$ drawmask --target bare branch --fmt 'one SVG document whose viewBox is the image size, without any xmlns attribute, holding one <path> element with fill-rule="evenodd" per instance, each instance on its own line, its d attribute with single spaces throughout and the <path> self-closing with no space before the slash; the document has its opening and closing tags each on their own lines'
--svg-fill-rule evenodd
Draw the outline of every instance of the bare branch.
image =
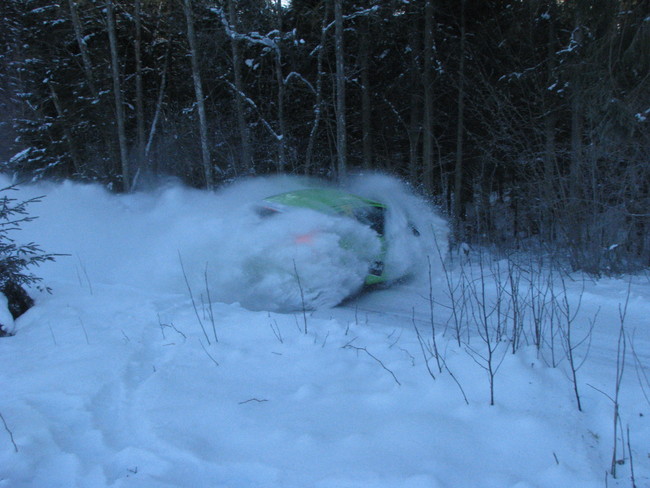
<svg viewBox="0 0 650 488">
<path fill-rule="evenodd" d="M 18 450 L 18 447 L 14 439 L 12 431 L 9 428 L 1 412 L 0 415 L 0 420 L 2 420 L 4 427 L 6 431 L 9 435 L 15 451 L 17 454 Z"/>
<path fill-rule="evenodd" d="M 349 343 L 341 348 L 348 349 L 352 349 L 358 352 L 361 351 L 366 353 L 370 357 L 378 363 L 379 363 L 381 367 L 389 373 L 390 373 L 397 385 L 401 386 L 401 384 L 393 372 L 385 366 L 383 362 L 371 353 L 364 347 L 360 347 L 354 346 Z"/>
<path fill-rule="evenodd" d="M 210 340 L 206 331 L 203 323 L 199 314 L 193 294 L 183 263 L 181 255 L 179 250 L 178 256 L 179 254 L 179 260 L 181 267 L 184 279 L 189 293 L 195 314 L 204 335 L 209 346 L 211 344 Z"/>
</svg>

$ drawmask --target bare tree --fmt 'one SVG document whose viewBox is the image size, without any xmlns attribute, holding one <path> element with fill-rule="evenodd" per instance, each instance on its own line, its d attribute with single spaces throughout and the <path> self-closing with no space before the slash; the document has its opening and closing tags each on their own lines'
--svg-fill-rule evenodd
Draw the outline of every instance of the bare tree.
<svg viewBox="0 0 650 488">
<path fill-rule="evenodd" d="M 145 148 L 146 142 L 145 131 L 144 108 L 143 81 L 142 52 L 142 23 L 141 19 L 142 9 L 141 0 L 135 0 L 134 5 L 134 19 L 136 35 L 134 44 L 135 58 L 135 81 L 136 88 L 135 99 L 136 113 L 137 135 L 137 142 L 136 146 L 137 150 L 136 165 L 137 165 L 136 174 L 140 171 L 145 160 Z"/>
<path fill-rule="evenodd" d="M 76 39 L 82 59 L 83 69 L 88 87 L 93 97 L 97 100 L 98 98 L 98 92 L 96 88 L 94 78 L 91 60 L 88 52 L 88 48 L 85 39 L 75 0 L 68 0 L 70 12 Z"/>
<path fill-rule="evenodd" d="M 408 12 L 410 16 L 414 17 L 409 24 L 409 45 L 410 51 L 409 62 L 409 71 L 411 86 L 409 113 L 408 137 L 409 145 L 409 178 L 412 183 L 416 184 L 419 179 L 419 143 L 422 131 L 421 108 L 421 96 L 415 88 L 419 86 L 420 80 L 420 66 L 419 68 L 420 44 L 419 31 L 415 20 L 419 14 L 419 10 L 416 9 L 414 4 L 410 3 Z"/>
<path fill-rule="evenodd" d="M 277 90 L 277 110 L 279 134 L 277 135 L 278 149 L 278 170 L 282 172 L 285 168 L 286 162 L 286 128 L 284 112 L 285 86 L 285 81 L 283 76 L 282 63 L 282 49 L 281 45 L 282 35 L 282 5 L 281 0 L 276 0 L 277 30 L 277 34 L 275 44 L 275 66 L 276 82 L 278 86 Z"/>
<path fill-rule="evenodd" d="M 101 99 L 94 75 L 94 68 L 92 63 L 88 45 L 86 41 L 86 37 L 80 17 L 78 7 L 75 0 L 68 0 L 68 4 L 76 42 L 81 56 L 84 80 L 92 98 L 91 111 L 94 117 L 94 123 L 98 128 L 106 151 L 110 154 L 114 154 L 114 149 L 113 136 L 110 131 L 105 122 L 105 115 L 100 99 Z M 63 102 L 59 101 L 59 105 L 63 107 Z M 74 135 L 70 133 L 70 141 Z M 66 131 L 70 132 L 67 128 Z"/>
<path fill-rule="evenodd" d="M 490 395 L 490 405 L 495 405 L 495 377 L 507 353 L 507 347 L 502 347 L 503 351 L 498 352 L 502 344 L 500 337 L 503 326 L 503 321 L 507 314 L 503 312 L 503 307 L 507 307 L 504 291 L 499 269 L 491 269 L 488 274 L 484 268 L 486 259 L 481 255 L 479 266 L 479 278 L 472 277 L 469 286 L 469 296 L 471 311 L 471 316 L 479 336 L 485 345 L 484 351 L 473 348 L 466 343 L 466 349 L 472 359 L 487 372 L 489 381 Z M 492 302 L 488 297 L 487 286 L 490 276 L 495 286 L 496 296 Z"/>
<path fill-rule="evenodd" d="M 82 165 L 79 156 L 79 151 L 75 142 L 66 123 L 64 121 L 63 130 L 64 136 L 69 148 L 70 156 L 72 160 L 75 172 L 80 175 L 82 171 Z M 64 110 L 61 102 L 53 84 L 52 80 L 48 80 L 47 84 L 50 90 L 52 102 L 53 102 L 58 117 L 63 120 L 64 118 Z"/>
<path fill-rule="evenodd" d="M 372 149 L 373 145 L 372 138 L 372 126 L 371 117 L 372 111 L 370 77 L 370 65 L 369 61 L 370 51 L 370 20 L 367 15 L 361 22 L 361 37 L 359 45 L 361 93 L 362 109 L 361 113 L 362 123 L 362 142 L 363 164 L 364 168 L 371 168 L 373 154 Z"/>
<path fill-rule="evenodd" d="M 426 0 L 424 10 L 425 23 L 424 38 L 424 60 L 422 81 L 423 83 L 424 105 L 423 122 L 423 144 L 422 155 L 424 171 L 423 177 L 425 189 L 431 193 L 433 189 L 433 98 L 432 75 L 434 40 L 434 23 L 433 0 Z"/>
<path fill-rule="evenodd" d="M 183 10 L 185 15 L 187 28 L 187 37 L 190 48 L 190 52 L 192 75 L 196 98 L 196 102 L 199 118 L 199 123 L 201 152 L 205 183 L 206 189 L 212 189 L 214 186 L 214 175 L 209 146 L 206 111 L 199 64 L 199 56 L 194 27 L 192 0 L 183 0 Z"/>
<path fill-rule="evenodd" d="M 462 207 L 463 207 L 462 195 L 463 179 L 463 159 L 464 155 L 463 148 L 464 120 L 465 87 L 464 83 L 465 73 L 465 58 L 466 40 L 465 17 L 465 6 L 466 0 L 461 0 L 461 28 L 458 80 L 457 111 L 456 152 L 456 157 L 454 173 L 454 207 L 453 205 L 455 233 L 456 241 L 459 242 L 464 238 L 463 228 L 461 224 L 463 217 Z"/>
<path fill-rule="evenodd" d="M 234 35 L 230 36 L 232 56 L 232 60 L 235 88 L 238 93 L 235 94 L 234 101 L 241 144 L 240 151 L 240 159 L 241 165 L 244 170 L 251 170 L 253 165 L 251 153 L 250 136 L 249 130 L 245 118 L 244 104 L 242 98 L 244 92 L 241 68 L 241 57 L 239 45 L 239 39 Z M 228 0 L 228 19 L 232 32 L 237 32 L 238 20 L 235 8 L 235 0 Z"/>
<path fill-rule="evenodd" d="M 166 46 L 166 51 L 164 64 L 162 70 L 160 85 L 158 92 L 154 114 L 151 123 L 144 152 L 144 160 L 148 162 L 153 142 L 157 129 L 163 104 L 167 82 L 167 75 L 169 64 L 169 59 L 170 43 L 168 42 Z"/>
<path fill-rule="evenodd" d="M 312 161 L 316 135 L 317 135 L 324 107 L 323 98 L 323 84 L 324 72 L 323 68 L 325 52 L 325 44 L 327 37 L 327 31 L 328 9 L 329 2 L 324 2 L 323 12 L 321 19 L 320 44 L 311 53 L 317 52 L 317 60 L 316 87 L 315 91 L 316 98 L 314 106 L 314 121 L 310 133 L 305 158 L 305 173 L 309 174 L 312 169 Z"/>
<path fill-rule="evenodd" d="M 336 68 L 336 113 L 337 157 L 337 176 L 340 183 L 346 182 L 347 177 L 346 121 L 345 81 L 346 83 L 344 52 L 344 41 L 343 37 L 344 33 L 342 5 L 342 0 L 334 0 L 335 28 L 335 46 Z"/>
<path fill-rule="evenodd" d="M 130 173 L 125 125 L 125 121 L 123 97 L 120 76 L 117 38 L 113 0 L 106 1 L 106 15 L 111 57 L 111 67 L 115 105 L 119 151 L 120 156 L 123 190 L 128 193 L 131 189 Z"/>
</svg>

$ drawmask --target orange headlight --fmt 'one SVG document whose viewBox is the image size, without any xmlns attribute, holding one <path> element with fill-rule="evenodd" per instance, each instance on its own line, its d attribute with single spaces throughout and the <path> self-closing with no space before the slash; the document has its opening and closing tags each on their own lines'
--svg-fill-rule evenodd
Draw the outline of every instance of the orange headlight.
<svg viewBox="0 0 650 488">
<path fill-rule="evenodd" d="M 314 240 L 315 237 L 317 233 L 315 232 L 310 232 L 308 233 L 295 236 L 294 241 L 296 244 L 307 245 L 313 244 Z"/>
</svg>

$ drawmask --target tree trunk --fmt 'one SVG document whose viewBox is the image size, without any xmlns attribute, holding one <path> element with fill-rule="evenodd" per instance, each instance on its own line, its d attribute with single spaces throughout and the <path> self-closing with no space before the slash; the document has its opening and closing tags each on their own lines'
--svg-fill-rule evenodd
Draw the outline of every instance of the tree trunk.
<svg viewBox="0 0 650 488">
<path fill-rule="evenodd" d="M 454 220 L 456 241 L 461 242 L 464 237 L 462 222 L 464 220 L 463 209 L 464 204 L 463 199 L 463 165 L 464 115 L 464 106 L 465 46 L 466 41 L 465 20 L 465 0 L 461 0 L 461 24 L 460 57 L 458 75 L 458 87 L 457 106 L 458 114 L 457 118 L 456 149 L 456 156 L 454 176 Z"/>
<path fill-rule="evenodd" d="M 316 98 L 314 109 L 314 120 L 312 128 L 310 132 L 308 144 L 305 157 L 305 174 L 311 174 L 313 151 L 322 115 L 323 107 L 323 97 L 322 93 L 323 77 L 323 66 L 325 50 L 325 44 L 327 36 L 328 2 L 324 2 L 323 7 L 323 12 L 321 20 L 321 34 L 320 43 L 318 47 L 317 60 Z"/>
<path fill-rule="evenodd" d="M 98 127 L 105 149 L 107 155 L 116 157 L 111 129 L 107 126 L 106 121 L 107 117 L 100 103 L 100 96 L 95 83 L 92 64 L 85 39 L 75 0 L 68 0 L 71 18 L 75 34 L 75 38 L 78 46 L 82 61 L 84 77 L 90 93 L 93 98 L 92 111 L 95 116 L 94 124 Z"/>
<path fill-rule="evenodd" d="M 582 191 L 586 183 L 582 178 L 583 168 L 583 99 L 581 73 L 583 67 L 581 61 L 584 55 L 583 49 L 582 20 L 581 2 L 577 2 L 576 7 L 576 14 L 575 27 L 572 35 L 578 50 L 578 58 L 570 69 L 570 158 L 567 213 L 565 218 L 569 245 L 572 250 L 573 265 L 576 269 L 585 266 L 585 255 L 587 247 L 585 240 L 585 232 L 588 228 L 583 201 Z"/>
<path fill-rule="evenodd" d="M 282 26 L 282 9 L 281 0 L 277 0 L 276 4 L 278 31 L 276 44 L 275 61 L 276 82 L 278 86 L 277 99 L 277 110 L 279 131 L 278 138 L 278 171 L 284 172 L 286 164 L 286 152 L 285 143 L 286 131 L 284 113 L 284 108 L 285 90 L 284 79 L 282 69 L 282 52 L 281 48 Z"/>
<path fill-rule="evenodd" d="M 239 42 L 235 35 L 231 35 L 231 48 L 233 60 L 233 69 L 235 89 L 238 93 L 235 94 L 235 108 L 241 145 L 240 152 L 240 167 L 249 173 L 253 168 L 253 163 L 251 153 L 250 136 L 249 129 L 246 123 L 244 106 L 243 101 L 244 91 L 241 70 L 241 56 L 239 46 Z M 235 0 L 228 0 L 228 8 L 229 22 L 233 32 L 237 32 L 238 24 L 238 20 L 235 8 Z"/>
<path fill-rule="evenodd" d="M 433 101 L 432 70 L 433 52 L 434 46 L 433 37 L 434 29 L 433 0 L 426 0 L 425 7 L 424 51 L 423 56 L 424 61 L 422 82 L 423 81 L 424 100 L 423 123 L 423 144 L 422 155 L 424 172 L 423 173 L 424 187 L 427 192 L 432 193 L 433 189 Z"/>
<path fill-rule="evenodd" d="M 171 45 L 168 41 L 165 56 L 165 61 L 161 77 L 160 85 L 153 118 L 150 127 L 146 145 L 144 151 L 144 157 L 145 161 L 149 161 L 151 150 L 156 132 L 158 123 L 162 109 L 164 97 L 166 89 L 167 79 L 167 74 L 169 63 Z M 156 174 L 158 169 L 153 165 L 152 171 Z"/>
<path fill-rule="evenodd" d="M 137 142 L 136 173 L 142 169 L 145 161 L 145 146 L 146 144 L 145 135 L 144 105 L 143 84 L 142 54 L 142 34 L 141 11 L 141 0 L 135 0 L 135 11 L 134 18 L 136 33 L 134 46 L 136 67 L 135 79 L 136 83 L 136 92 L 135 96 L 136 108 L 137 136 Z"/>
<path fill-rule="evenodd" d="M 207 120 L 201 79 L 199 66 L 198 53 L 194 28 L 192 4 L 192 0 L 183 0 L 183 8 L 186 19 L 187 29 L 187 37 L 190 48 L 190 53 L 192 74 L 199 119 L 200 138 L 202 162 L 204 173 L 205 185 L 208 190 L 214 188 L 214 178 L 208 139 Z"/>
<path fill-rule="evenodd" d="M 548 101 L 545 105 L 546 113 L 544 117 L 544 182 L 545 186 L 543 197 L 545 201 L 542 208 L 544 212 L 541 220 L 545 225 L 544 238 L 551 242 L 555 240 L 555 230 L 556 220 L 554 216 L 558 191 L 556 183 L 556 168 L 557 164 L 556 153 L 556 133 L 557 115 L 549 95 L 545 97 Z M 549 3 L 549 11 L 551 18 L 548 22 L 547 59 L 548 67 L 548 75 L 547 86 L 551 86 L 555 79 L 556 59 L 555 11 L 553 9 L 553 2 Z"/>
<path fill-rule="evenodd" d="M 409 178 L 411 183 L 415 185 L 420 184 L 419 178 L 420 174 L 419 148 L 420 136 L 422 130 L 421 105 L 422 98 L 419 96 L 417 87 L 420 86 L 420 71 L 418 59 L 419 59 L 421 47 L 419 40 L 418 24 L 416 19 L 419 14 L 419 9 L 413 9 L 413 4 L 411 3 L 412 12 L 409 14 L 413 17 L 409 23 L 410 27 L 409 33 L 410 55 L 410 77 L 411 83 L 408 137 L 409 141 Z"/>
<path fill-rule="evenodd" d="M 583 145 L 582 141 L 583 133 L 583 112 L 582 96 L 580 92 L 580 83 L 578 79 L 578 75 L 574 75 L 572 84 L 571 107 L 571 161 L 570 172 L 569 193 L 570 199 L 574 202 L 577 200 L 581 177 L 581 173 L 583 154 Z"/>
<path fill-rule="evenodd" d="M 97 100 L 99 99 L 98 92 L 95 85 L 92 67 L 86 43 L 84 39 L 83 32 L 76 5 L 74 0 L 68 0 L 70 12 L 76 39 L 81 55 L 84 73 L 88 87 L 93 97 Z"/>
<path fill-rule="evenodd" d="M 347 179 L 346 116 L 345 111 L 346 107 L 345 94 L 345 75 L 344 50 L 342 0 L 334 0 L 335 24 L 335 47 L 336 69 L 336 124 L 337 146 L 337 176 L 339 183 L 344 183 Z"/>
<path fill-rule="evenodd" d="M 363 167 L 367 169 L 372 168 L 373 164 L 372 119 L 372 113 L 371 92 L 369 66 L 370 47 L 369 18 L 362 19 L 360 50 L 359 56 L 360 58 L 360 76 L 362 96 L 361 98 L 362 104 L 362 143 Z"/>
<path fill-rule="evenodd" d="M 116 28 L 113 0 L 107 0 L 106 7 L 107 24 L 110 48 L 113 85 L 118 140 L 120 156 L 122 184 L 124 192 L 130 192 L 131 188 L 130 173 L 124 117 L 124 108 L 119 69 L 119 64 Z"/>
<path fill-rule="evenodd" d="M 52 81 L 47 82 L 49 88 L 54 106 L 58 116 L 62 123 L 64 136 L 67 142 L 73 164 L 74 170 L 77 176 L 82 174 L 82 168 L 79 157 L 79 152 L 75 142 L 68 128 L 68 126 L 60 100 L 55 90 Z"/>
</svg>

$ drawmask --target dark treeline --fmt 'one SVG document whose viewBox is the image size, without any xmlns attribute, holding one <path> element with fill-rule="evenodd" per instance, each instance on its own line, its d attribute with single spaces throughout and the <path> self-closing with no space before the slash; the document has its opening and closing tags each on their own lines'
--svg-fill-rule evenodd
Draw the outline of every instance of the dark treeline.
<svg viewBox="0 0 650 488">
<path fill-rule="evenodd" d="M 294 0 L 288 5 L 278 0 L 3 0 L 0 6 L 0 161 L 4 171 L 30 177 L 67 178 L 102 182 L 117 191 L 131 191 L 160 176 L 173 175 L 192 185 L 210 188 L 240 176 L 281 172 L 314 175 L 343 180 L 348 172 L 377 170 L 396 174 L 433 199 L 452 218 L 455 239 L 514 249 L 536 246 L 566 255 L 574 268 L 595 272 L 617 272 L 650 265 L 650 0 L 358 0 Z"/>
</svg>

